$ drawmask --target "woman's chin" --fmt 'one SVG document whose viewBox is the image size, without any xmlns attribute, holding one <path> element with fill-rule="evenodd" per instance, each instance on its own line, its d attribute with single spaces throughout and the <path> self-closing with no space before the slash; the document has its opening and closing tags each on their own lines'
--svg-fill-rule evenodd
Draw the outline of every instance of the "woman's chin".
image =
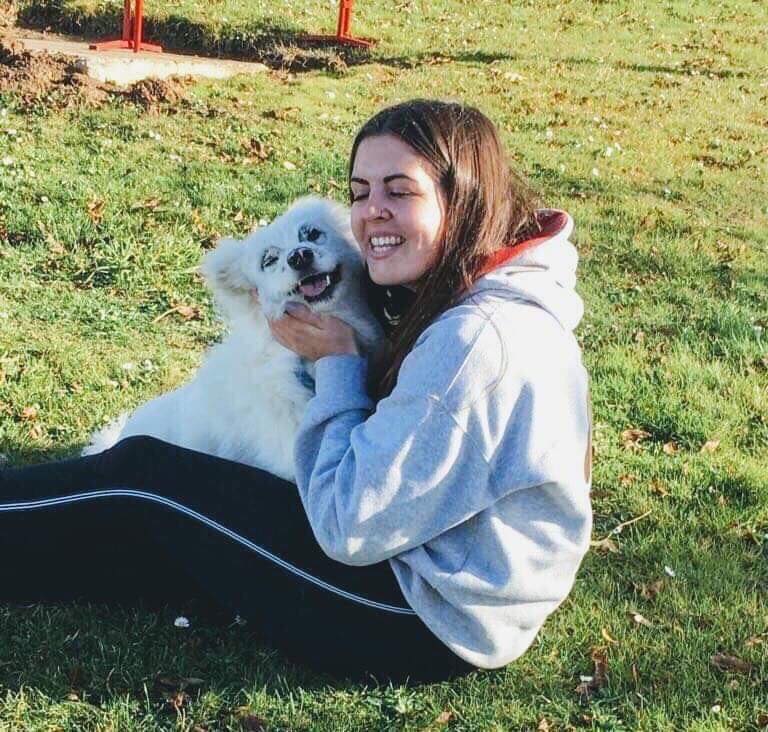
<svg viewBox="0 0 768 732">
<path fill-rule="evenodd" d="M 377 266 L 377 263 L 372 263 L 369 259 L 368 264 L 368 270 L 370 278 L 375 284 L 383 286 L 392 286 L 402 284 L 402 278 L 398 276 L 398 273 L 390 268 L 386 267 Z"/>
<path fill-rule="evenodd" d="M 404 271 L 400 268 L 391 266 L 387 263 L 367 258 L 367 268 L 370 279 L 376 284 L 382 286 L 403 286 L 413 290 L 416 289 L 414 276 L 409 271 Z"/>
</svg>

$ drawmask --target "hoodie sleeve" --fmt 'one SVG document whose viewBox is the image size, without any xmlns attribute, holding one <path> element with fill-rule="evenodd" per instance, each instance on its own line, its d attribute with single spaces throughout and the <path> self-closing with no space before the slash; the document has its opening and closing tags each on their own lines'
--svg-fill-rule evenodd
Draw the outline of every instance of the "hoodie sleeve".
<svg viewBox="0 0 768 732">
<path fill-rule="evenodd" d="M 468 324 L 460 318 L 446 318 L 427 329 L 403 363 L 395 390 L 375 407 L 365 390 L 367 361 L 357 356 L 329 356 L 316 362 L 316 395 L 310 402 L 298 434 L 295 449 L 298 488 L 316 538 L 328 556 L 345 564 L 364 565 L 378 562 L 425 543 L 498 501 L 500 488 L 490 481 L 495 446 L 502 440 L 509 419 L 525 425 L 531 418 L 533 397 L 524 381 L 510 385 L 508 380 L 517 378 L 487 322 Z M 535 465 L 543 455 L 542 444 L 524 444 L 519 484 L 505 484 L 504 493 L 533 484 L 541 478 L 535 475 Z M 499 378 L 504 378 L 506 399 L 502 409 L 490 399 Z"/>
</svg>

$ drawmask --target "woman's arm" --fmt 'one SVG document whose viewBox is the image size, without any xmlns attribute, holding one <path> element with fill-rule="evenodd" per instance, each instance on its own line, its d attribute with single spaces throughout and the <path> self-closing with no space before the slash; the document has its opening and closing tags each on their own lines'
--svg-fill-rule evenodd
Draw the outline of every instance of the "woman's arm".
<svg viewBox="0 0 768 732">
<path fill-rule="evenodd" d="M 544 482 L 546 478 L 538 468 L 552 437 L 533 417 L 533 393 L 510 365 L 502 372 L 503 346 L 485 321 L 467 326 L 466 320 L 450 318 L 430 326 L 403 363 L 395 390 L 375 407 L 366 392 L 366 360 L 355 355 L 334 355 L 316 361 L 316 395 L 310 402 L 297 437 L 295 459 L 299 492 L 319 544 L 329 556 L 344 563 L 364 565 L 378 562 L 426 542 L 491 505 L 503 495 Z M 506 457 L 520 462 L 514 481 L 494 485 L 491 474 L 499 446 L 507 439 L 509 420 L 522 427 L 522 450 L 510 450 Z"/>
</svg>

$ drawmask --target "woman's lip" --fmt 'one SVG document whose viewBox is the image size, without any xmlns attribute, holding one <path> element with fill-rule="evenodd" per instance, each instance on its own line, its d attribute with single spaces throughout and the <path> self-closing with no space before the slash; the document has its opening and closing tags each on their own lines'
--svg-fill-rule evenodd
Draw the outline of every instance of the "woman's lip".
<svg viewBox="0 0 768 732">
<path fill-rule="evenodd" d="M 366 250 L 366 256 L 371 259 L 378 260 L 384 259 L 390 256 L 402 246 L 402 244 L 389 246 L 380 248 L 374 248 L 369 244 Z"/>
</svg>

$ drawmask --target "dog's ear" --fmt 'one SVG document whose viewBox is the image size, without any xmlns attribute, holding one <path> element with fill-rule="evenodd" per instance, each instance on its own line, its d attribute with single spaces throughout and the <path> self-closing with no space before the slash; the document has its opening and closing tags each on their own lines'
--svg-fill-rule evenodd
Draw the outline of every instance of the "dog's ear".
<svg viewBox="0 0 768 732">
<path fill-rule="evenodd" d="M 245 243 L 238 240 L 225 238 L 220 241 L 214 250 L 206 254 L 201 263 L 200 271 L 209 286 L 214 293 L 224 291 L 241 293 L 249 291 L 252 287 L 249 283 L 243 270 L 243 259 L 246 247 Z"/>
</svg>

